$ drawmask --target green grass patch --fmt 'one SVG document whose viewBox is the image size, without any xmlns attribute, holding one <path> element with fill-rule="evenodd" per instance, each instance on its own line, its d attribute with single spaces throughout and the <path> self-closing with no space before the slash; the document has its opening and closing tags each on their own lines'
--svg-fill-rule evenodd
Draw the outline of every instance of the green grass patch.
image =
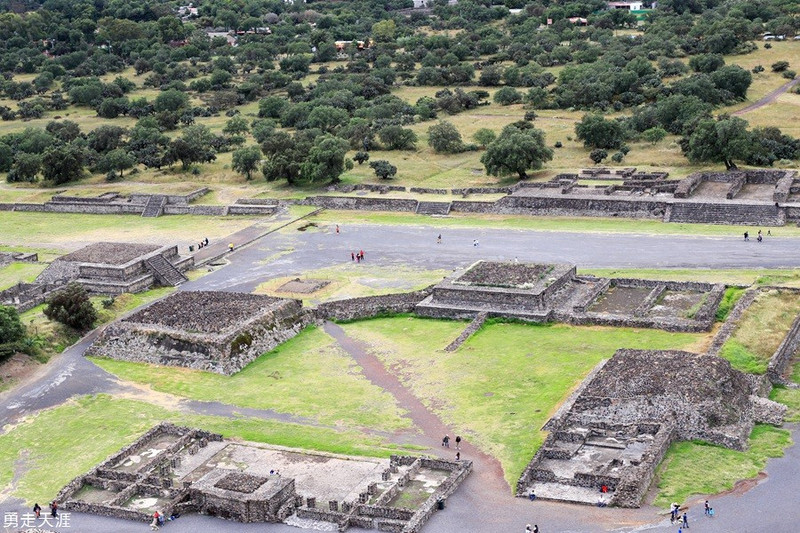
<svg viewBox="0 0 800 533">
<path fill-rule="evenodd" d="M 800 282 L 800 269 L 669 269 L 634 268 L 579 268 L 579 274 L 590 274 L 600 277 L 623 278 L 637 278 L 670 281 L 691 281 L 728 284 L 733 285 L 751 285 L 766 277 L 775 282 L 774 285 L 797 286 Z"/>
<path fill-rule="evenodd" d="M 31 283 L 44 269 L 46 265 L 39 263 L 17 262 L 13 262 L 0 269 L 0 291 L 7 289 L 21 282 Z"/>
<path fill-rule="evenodd" d="M 765 466 L 768 458 L 781 457 L 792 441 L 790 431 L 767 425 L 756 425 L 750 436 L 748 450 L 741 452 L 699 441 L 673 443 L 667 452 L 658 470 L 658 493 L 653 504 L 666 508 L 673 502 L 685 502 L 691 495 L 713 494 L 732 489 L 737 481 L 755 477 Z"/>
<path fill-rule="evenodd" d="M 794 388 L 790 388 L 780 385 L 775 385 L 770 394 L 770 399 L 783 404 L 787 406 L 787 411 L 784 420 L 787 422 L 800 422 L 800 389 Z"/>
<path fill-rule="evenodd" d="M 775 290 L 770 290 L 760 294 L 743 315 L 730 339 L 726 342 L 721 351 L 721 356 L 729 360 L 735 368 L 747 372 L 761 374 L 765 372 L 769 360 L 783 340 L 793 321 L 800 311 L 800 299 L 794 292 Z"/>
<path fill-rule="evenodd" d="M 403 382 L 456 433 L 460 434 L 500 460 L 508 483 L 513 487 L 521 472 L 544 440 L 545 434 L 539 430 L 569 393 L 600 360 L 611 357 L 618 348 L 687 349 L 704 339 L 703 335 L 675 333 L 654 330 L 556 325 L 538 325 L 498 322 L 488 323 L 454 353 L 442 351 L 464 329 L 464 323 L 418 318 L 387 318 L 343 325 L 348 334 L 369 344 L 374 353 L 399 375 Z"/>
<path fill-rule="evenodd" d="M 448 217 L 432 219 L 427 216 L 407 213 L 367 212 L 351 211 L 325 211 L 311 219 L 319 223 L 405 225 L 435 226 L 439 228 L 456 227 L 476 227 L 563 232 L 626 233 L 669 235 L 699 235 L 729 237 L 737 240 L 746 227 L 703 224 L 666 223 L 658 221 L 591 217 L 546 217 L 503 215 L 484 215 L 480 216 L 452 214 Z M 773 235 L 788 236 L 800 236 L 800 227 L 786 226 L 772 229 Z M 749 228 L 750 232 L 758 229 Z"/>
<path fill-rule="evenodd" d="M 729 314 L 746 290 L 744 289 L 733 287 L 729 287 L 725 291 L 715 314 L 715 320 L 718 322 L 724 322 L 727 318 Z"/>
<path fill-rule="evenodd" d="M 25 500 L 28 504 L 51 500 L 64 485 L 134 440 L 158 422 L 167 421 L 222 433 L 225 437 L 236 437 L 251 441 L 354 455 L 378 456 L 385 457 L 401 449 L 377 438 L 354 431 L 341 431 L 249 418 L 230 419 L 219 417 L 189 415 L 140 401 L 116 399 L 106 395 L 96 395 L 77 398 L 55 408 L 41 412 L 12 427 L 6 427 L 4 434 L 0 436 L 0 484 L 14 496 Z"/>
<path fill-rule="evenodd" d="M 361 374 L 361 370 L 323 330 L 311 326 L 289 341 L 257 359 L 241 371 L 232 376 L 181 368 L 155 366 L 147 364 L 97 358 L 92 359 L 98 366 L 122 379 L 152 386 L 155 390 L 201 401 L 220 401 L 242 407 L 271 410 L 311 419 L 323 424 L 350 427 L 367 427 L 390 431 L 409 427 L 410 423 L 402 414 L 390 394 L 373 385 Z"/>
</svg>

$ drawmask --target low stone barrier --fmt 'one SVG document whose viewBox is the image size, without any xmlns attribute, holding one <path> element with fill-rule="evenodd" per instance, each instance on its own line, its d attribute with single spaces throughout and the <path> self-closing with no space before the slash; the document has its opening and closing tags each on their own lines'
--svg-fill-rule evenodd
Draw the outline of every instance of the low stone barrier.
<svg viewBox="0 0 800 533">
<path fill-rule="evenodd" d="M 412 193 L 431 194 L 447 195 L 450 191 L 447 189 L 428 188 L 420 187 L 411 187 L 408 191 Z"/>
<path fill-rule="evenodd" d="M 800 314 L 794 320 L 789 330 L 780 345 L 770 359 L 767 370 L 767 375 L 773 384 L 780 384 L 785 383 L 785 374 L 800 343 Z"/>
<path fill-rule="evenodd" d="M 418 200 L 408 199 L 386 198 L 354 197 L 330 196 L 311 196 L 299 202 L 303 205 L 311 205 L 328 209 L 349 210 L 383 211 L 416 212 Z"/>
<path fill-rule="evenodd" d="M 427 297 L 432 292 L 432 286 L 420 291 L 385 295 L 354 298 L 343 300 L 325 302 L 318 305 L 314 312 L 315 318 L 319 320 L 351 320 L 371 317 L 383 314 L 410 313 L 414 311 L 417 304 Z"/>
</svg>

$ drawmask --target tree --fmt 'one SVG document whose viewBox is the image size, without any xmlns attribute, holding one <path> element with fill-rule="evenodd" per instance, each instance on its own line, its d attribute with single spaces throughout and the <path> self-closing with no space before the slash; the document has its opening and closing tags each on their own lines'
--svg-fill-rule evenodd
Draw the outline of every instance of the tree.
<svg viewBox="0 0 800 533">
<path fill-rule="evenodd" d="M 235 116 L 228 120 L 223 129 L 223 133 L 230 136 L 235 135 L 245 134 L 249 131 L 249 127 L 247 121 L 244 117 L 239 116 Z"/>
<path fill-rule="evenodd" d="M 7 176 L 7 182 L 26 182 L 31 183 L 36 181 L 38 175 L 41 170 L 42 158 L 39 154 L 30 154 L 21 152 L 16 154 L 13 165 Z"/>
<path fill-rule="evenodd" d="M 480 146 L 484 148 L 496 139 L 496 135 L 494 131 L 488 128 L 479 128 L 473 136 L 473 140 L 475 140 Z"/>
<path fill-rule="evenodd" d="M 711 73 L 726 65 L 724 59 L 720 54 L 699 54 L 690 58 L 689 62 L 689 66 L 694 72 Z"/>
<path fill-rule="evenodd" d="M 397 171 L 397 167 L 391 164 L 386 160 L 377 160 L 370 163 L 370 166 L 374 171 L 377 176 L 382 179 L 391 179 L 396 175 Z"/>
<path fill-rule="evenodd" d="M 504 106 L 522 102 L 523 96 L 516 88 L 506 86 L 500 89 L 495 93 L 493 98 L 494 102 Z"/>
<path fill-rule="evenodd" d="M 307 118 L 307 124 L 309 128 L 317 128 L 327 133 L 334 133 L 349 121 L 350 118 L 347 110 L 327 105 L 319 105 L 313 107 Z"/>
<path fill-rule="evenodd" d="M 354 155 L 353 159 L 360 165 L 369 160 L 369 154 L 363 151 L 359 151 Z"/>
<path fill-rule="evenodd" d="M 641 135 L 643 140 L 647 141 L 654 145 L 662 140 L 667 136 L 668 132 L 663 128 L 658 126 L 645 130 Z"/>
<path fill-rule="evenodd" d="M 788 69 L 790 65 L 791 64 L 787 61 L 780 61 L 776 62 L 771 65 L 771 69 L 772 71 L 777 73 L 782 72 Z"/>
<path fill-rule="evenodd" d="M 132 168 L 136 162 L 136 159 L 121 148 L 117 148 L 107 153 L 103 158 L 104 160 L 104 167 L 110 171 L 119 171 L 119 179 L 123 179 L 123 173 L 125 169 Z"/>
<path fill-rule="evenodd" d="M 97 318 L 97 313 L 88 296 L 87 291 L 79 284 L 74 282 L 68 284 L 65 288 L 55 293 L 48 301 L 44 311 L 45 317 L 59 322 L 80 331 L 85 331 L 92 328 Z"/>
<path fill-rule="evenodd" d="M 578 139 L 583 140 L 585 147 L 610 149 L 611 148 L 619 148 L 625 140 L 626 134 L 624 126 L 621 122 L 614 120 L 606 120 L 601 114 L 585 114 L 582 119 L 575 127 L 575 131 Z"/>
<path fill-rule="evenodd" d="M 22 340 L 25 336 L 25 329 L 20 320 L 19 315 L 15 308 L 8 306 L 4 306 L 0 305 L 0 345 L 14 343 Z"/>
<path fill-rule="evenodd" d="M 601 149 L 593 149 L 590 153 L 590 158 L 594 164 L 598 164 L 608 157 L 608 151 Z"/>
<path fill-rule="evenodd" d="M 187 94 L 176 89 L 171 89 L 159 93 L 154 102 L 154 107 L 156 112 L 160 112 L 167 111 L 176 112 L 188 106 L 189 99 Z"/>
<path fill-rule="evenodd" d="M 456 153 L 464 151 L 464 146 L 461 135 L 452 123 L 445 121 L 441 121 L 437 124 L 432 126 L 428 129 L 428 143 L 435 152 L 440 153 Z"/>
<path fill-rule="evenodd" d="M 734 160 L 746 160 L 755 147 L 750 134 L 747 130 L 747 122 L 741 118 L 722 115 L 717 120 L 709 119 L 699 122 L 689 137 L 682 142 L 685 154 L 691 162 L 723 162 L 728 170 L 737 168 Z"/>
<path fill-rule="evenodd" d="M 78 180 L 83 176 L 84 170 L 84 150 L 76 144 L 65 144 L 58 146 L 52 147 L 46 150 L 42 158 L 42 173 L 44 179 L 52 182 L 56 185 Z"/>
<path fill-rule="evenodd" d="M 122 144 L 122 139 L 126 132 L 124 128 L 118 126 L 102 125 L 90 132 L 88 136 L 88 147 L 92 150 L 98 153 L 105 153 L 120 147 Z"/>
<path fill-rule="evenodd" d="M 300 169 L 302 179 L 311 183 L 317 183 L 336 182 L 344 171 L 345 163 L 344 159 L 348 149 L 348 143 L 343 139 L 329 135 L 324 135 L 317 138 L 307 157 L 303 162 Z"/>
<path fill-rule="evenodd" d="M 395 21 L 391 19 L 383 20 L 372 25 L 372 34 L 375 40 L 379 42 L 391 42 L 395 39 L 396 25 Z"/>
<path fill-rule="evenodd" d="M 251 146 L 249 147 L 239 149 L 233 152 L 232 159 L 232 168 L 239 173 L 244 174 L 247 180 L 251 180 L 252 174 L 258 167 L 262 157 L 262 154 L 260 148 L 256 146 Z"/>
<path fill-rule="evenodd" d="M 259 107 L 258 116 L 264 118 L 280 118 L 284 109 L 288 104 L 287 100 L 284 98 L 276 96 L 270 96 L 259 100 Z"/>
<path fill-rule="evenodd" d="M 516 173 L 521 180 L 527 178 L 527 171 L 541 168 L 544 162 L 553 159 L 553 151 L 546 146 L 544 133 L 540 130 L 533 128 L 522 130 L 512 124 L 504 128 L 498 138 L 487 146 L 486 151 L 481 158 L 488 174 L 500 176 Z"/>
<path fill-rule="evenodd" d="M 720 89 L 727 91 L 737 98 L 744 99 L 748 89 L 752 81 L 752 76 L 750 72 L 736 65 L 730 65 L 721 68 L 711 74 L 711 78 L 715 86 Z"/>
<path fill-rule="evenodd" d="M 401 126 L 386 126 L 379 131 L 378 135 L 386 150 L 410 150 L 415 148 L 417 137 L 415 133 L 411 130 L 402 128 Z"/>
</svg>

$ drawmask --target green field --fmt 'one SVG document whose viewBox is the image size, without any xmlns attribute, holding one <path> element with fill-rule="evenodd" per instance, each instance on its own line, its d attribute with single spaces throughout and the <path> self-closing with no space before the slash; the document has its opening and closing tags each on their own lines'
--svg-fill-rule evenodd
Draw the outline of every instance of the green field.
<svg viewBox="0 0 800 533">
<path fill-rule="evenodd" d="M 4 290 L 20 282 L 31 283 L 44 269 L 46 265 L 39 263 L 14 262 L 0 268 L 0 291 Z"/>
<path fill-rule="evenodd" d="M 155 390 L 197 400 L 219 401 L 241 407 L 265 409 L 310 419 L 312 423 L 349 428 L 371 428 L 386 431 L 408 428 L 409 422 L 390 394 L 371 384 L 363 376 L 360 369 L 325 332 L 312 326 L 294 338 L 259 358 L 241 371 L 231 376 L 174 367 L 155 367 L 151 365 L 106 359 L 92 359 L 99 366 L 123 379 L 150 386 Z"/>
<path fill-rule="evenodd" d="M 226 437 L 293 447 L 348 454 L 386 457 L 392 453 L 415 451 L 413 447 L 402 448 L 387 443 L 378 438 L 352 430 L 338 431 L 332 429 L 249 418 L 232 419 L 188 414 L 145 402 L 115 398 L 105 395 L 78 397 L 60 406 L 36 414 L 11 427 L 7 426 L 0 438 L 0 484 L 4 493 L 24 500 L 28 504 L 50 501 L 61 488 L 77 476 L 83 474 L 113 453 L 133 441 L 155 424 L 166 421 L 221 433 Z"/>
<path fill-rule="evenodd" d="M 734 368 L 747 372 L 758 374 L 765 373 L 770 358 L 783 340 L 793 321 L 800 312 L 800 298 L 797 294 L 787 291 L 770 290 L 759 295 L 743 316 L 730 339 L 723 346 L 720 355 L 730 361 Z"/>
<path fill-rule="evenodd" d="M 455 432 L 470 440 L 501 462 L 507 482 L 513 487 L 522 471 L 543 441 L 545 434 L 540 429 L 568 394 L 600 360 L 611 357 L 618 348 L 690 349 L 703 339 L 703 335 L 667 333 L 663 331 L 557 325 L 543 326 L 507 323 L 493 323 L 484 327 L 455 352 L 441 351 L 463 330 L 463 324 L 429 319 L 399 317 L 356 322 L 342 325 L 348 334 L 367 343 L 386 366 L 395 370 L 407 386 Z"/>
</svg>

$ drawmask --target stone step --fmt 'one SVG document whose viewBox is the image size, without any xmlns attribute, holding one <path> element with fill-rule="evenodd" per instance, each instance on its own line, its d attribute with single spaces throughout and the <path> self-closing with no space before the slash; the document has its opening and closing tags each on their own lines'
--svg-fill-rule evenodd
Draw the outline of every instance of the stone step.
<svg viewBox="0 0 800 533">
<path fill-rule="evenodd" d="M 473 319 L 482 313 L 495 317 L 517 318 L 539 323 L 551 321 L 553 314 L 551 310 L 541 311 L 536 311 L 477 304 L 472 304 L 468 302 L 437 302 L 430 296 L 415 306 L 415 312 L 423 316 L 469 317 Z"/>
<path fill-rule="evenodd" d="M 144 217 L 157 217 L 161 215 L 167 200 L 166 196 L 160 195 L 153 195 L 149 197 L 141 216 Z"/>
<path fill-rule="evenodd" d="M 419 201 L 417 207 L 416 212 L 417 214 L 438 215 L 448 215 L 451 207 L 451 202 L 441 202 Z"/>
<path fill-rule="evenodd" d="M 146 264 L 160 284 L 167 286 L 176 286 L 188 280 L 187 278 L 161 255 L 156 255 L 146 260 Z"/>
<path fill-rule="evenodd" d="M 693 202 L 673 203 L 669 212 L 668 222 L 703 223 L 728 224 L 785 225 L 785 213 L 772 205 L 740 204 L 728 204 Z"/>
</svg>

